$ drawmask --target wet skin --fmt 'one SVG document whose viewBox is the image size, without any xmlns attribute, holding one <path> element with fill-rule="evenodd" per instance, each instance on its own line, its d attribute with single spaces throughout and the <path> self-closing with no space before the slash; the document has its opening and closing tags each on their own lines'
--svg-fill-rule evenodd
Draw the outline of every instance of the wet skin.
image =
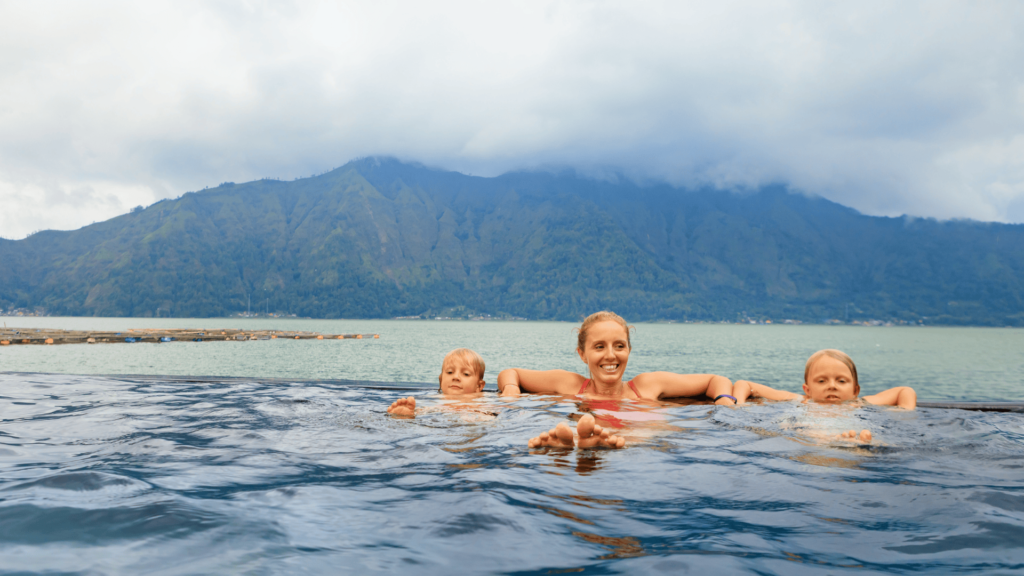
<svg viewBox="0 0 1024 576">
<path fill-rule="evenodd" d="M 822 356 L 813 363 L 808 371 L 807 377 L 803 386 L 806 397 L 817 402 L 841 402 L 856 399 L 859 393 L 859 386 L 855 381 L 850 370 L 842 361 L 826 356 Z"/>
<path fill-rule="evenodd" d="M 843 402 L 856 399 L 859 394 L 859 386 L 855 381 L 849 368 L 842 362 L 828 356 L 822 356 L 811 365 L 803 387 L 806 397 L 817 402 L 830 403 Z M 872 438 L 870 431 L 865 429 L 858 434 L 855 430 L 850 430 L 839 435 L 837 439 L 851 442 L 870 443 Z"/>
<path fill-rule="evenodd" d="M 440 392 L 446 396 L 455 396 L 482 393 L 485 383 L 473 366 L 464 360 L 456 357 L 446 362 L 439 377 Z M 396 417 L 411 418 L 415 417 L 416 403 L 415 398 L 411 396 L 397 400 L 391 404 L 387 411 L 391 415 Z"/>
<path fill-rule="evenodd" d="M 529 440 L 528 447 L 533 448 L 545 447 L 568 448 L 578 447 L 583 448 L 621 448 L 625 446 L 625 439 L 612 435 L 607 430 L 596 424 L 594 417 L 590 414 L 585 414 L 577 424 L 577 431 L 579 435 L 578 445 L 574 440 L 573 430 L 565 423 L 560 423 L 553 429 Z"/>
<path fill-rule="evenodd" d="M 476 368 L 462 358 L 455 357 L 446 362 L 439 377 L 440 390 L 442 394 L 451 395 L 477 393 L 482 392 L 485 383 L 481 375 L 476 373 Z"/>
<path fill-rule="evenodd" d="M 587 364 L 596 395 L 620 397 L 624 395 L 625 386 L 622 380 L 627 366 L 630 352 L 626 331 L 621 325 L 613 321 L 596 322 L 590 327 L 585 348 L 577 352 L 582 361 Z"/>
<path fill-rule="evenodd" d="M 414 397 L 408 397 L 397 400 L 391 404 L 387 411 L 391 415 L 396 417 L 411 418 L 415 416 L 416 401 Z"/>
<path fill-rule="evenodd" d="M 872 437 L 871 433 L 868 429 L 863 429 L 858 436 L 855 430 L 850 430 L 839 435 L 837 438 L 841 440 L 863 443 L 871 443 Z"/>
</svg>

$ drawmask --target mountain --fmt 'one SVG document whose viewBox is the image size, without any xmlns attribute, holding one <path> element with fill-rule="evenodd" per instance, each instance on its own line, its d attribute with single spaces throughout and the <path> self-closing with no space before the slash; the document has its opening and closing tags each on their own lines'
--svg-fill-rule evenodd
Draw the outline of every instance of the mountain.
<svg viewBox="0 0 1024 576">
<path fill-rule="evenodd" d="M 472 177 L 382 158 L 358 160 L 320 176 L 292 181 L 263 180 L 195 192 L 74 231 L 43 231 L 19 241 L 0 240 L 0 309 L 44 307 L 50 314 L 112 316 L 220 316 L 245 311 L 250 294 L 253 308 L 316 317 L 382 317 L 472 313 L 572 320 L 599 309 L 614 309 L 630 319 L 733 320 L 746 317 L 819 321 L 830 318 L 987 325 L 1024 325 L 1024 225 L 871 217 L 823 199 L 794 194 L 777 185 L 746 194 L 586 179 L 572 174 L 512 173 L 493 178 Z"/>
</svg>

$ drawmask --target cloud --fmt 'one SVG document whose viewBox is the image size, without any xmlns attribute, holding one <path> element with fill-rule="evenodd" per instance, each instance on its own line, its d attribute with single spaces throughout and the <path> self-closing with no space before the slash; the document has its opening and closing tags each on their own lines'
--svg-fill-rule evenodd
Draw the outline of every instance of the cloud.
<svg viewBox="0 0 1024 576">
<path fill-rule="evenodd" d="M 364 155 L 385 154 L 475 174 L 492 175 L 514 169 L 572 166 L 592 175 L 615 170 L 640 180 L 665 180 L 683 186 L 743 187 L 778 181 L 868 212 L 1024 222 L 1024 39 L 1024 6 L 1016 2 L 866 2 L 846 5 L 771 0 L 715 3 L 639 2 L 428 3 L 416 2 L 66 2 L 0 3 L 0 236 L 19 237 L 39 228 L 74 228 L 162 198 L 226 181 L 307 176 Z"/>
</svg>

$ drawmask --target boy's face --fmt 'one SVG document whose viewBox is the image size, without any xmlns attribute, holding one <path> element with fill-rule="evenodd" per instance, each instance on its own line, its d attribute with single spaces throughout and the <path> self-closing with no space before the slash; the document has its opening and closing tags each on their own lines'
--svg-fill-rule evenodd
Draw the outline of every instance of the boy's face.
<svg viewBox="0 0 1024 576">
<path fill-rule="evenodd" d="M 444 365 L 439 377 L 441 393 L 448 395 L 478 393 L 483 390 L 485 383 L 472 365 L 464 359 L 457 357 L 451 357 Z"/>
<path fill-rule="evenodd" d="M 811 365 L 803 389 L 807 397 L 818 402 L 840 402 L 855 399 L 859 393 L 859 386 L 854 381 L 851 371 L 843 362 L 827 356 L 822 356 Z"/>
</svg>

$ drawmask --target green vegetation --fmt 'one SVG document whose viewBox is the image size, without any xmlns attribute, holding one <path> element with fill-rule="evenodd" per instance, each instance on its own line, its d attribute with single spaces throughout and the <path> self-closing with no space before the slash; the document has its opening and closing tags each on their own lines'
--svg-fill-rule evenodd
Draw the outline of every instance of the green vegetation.
<svg viewBox="0 0 1024 576">
<path fill-rule="evenodd" d="M 370 157 L 322 175 L 289 182 L 264 180 L 242 184 L 227 183 L 70 232 L 44 231 L 19 241 L 0 240 L 0 309 L 44 307 L 52 315 L 217 317 L 245 310 L 250 293 L 254 309 L 316 317 L 434 316 L 457 308 L 473 314 L 573 320 L 599 309 L 614 309 L 630 319 L 737 320 L 747 317 L 812 321 L 878 319 L 947 324 L 1023 325 L 1024 226 L 865 216 L 834 203 L 772 187 L 746 194 L 593 181 L 566 174 L 514 173 L 495 178 L 478 178 Z"/>
</svg>

